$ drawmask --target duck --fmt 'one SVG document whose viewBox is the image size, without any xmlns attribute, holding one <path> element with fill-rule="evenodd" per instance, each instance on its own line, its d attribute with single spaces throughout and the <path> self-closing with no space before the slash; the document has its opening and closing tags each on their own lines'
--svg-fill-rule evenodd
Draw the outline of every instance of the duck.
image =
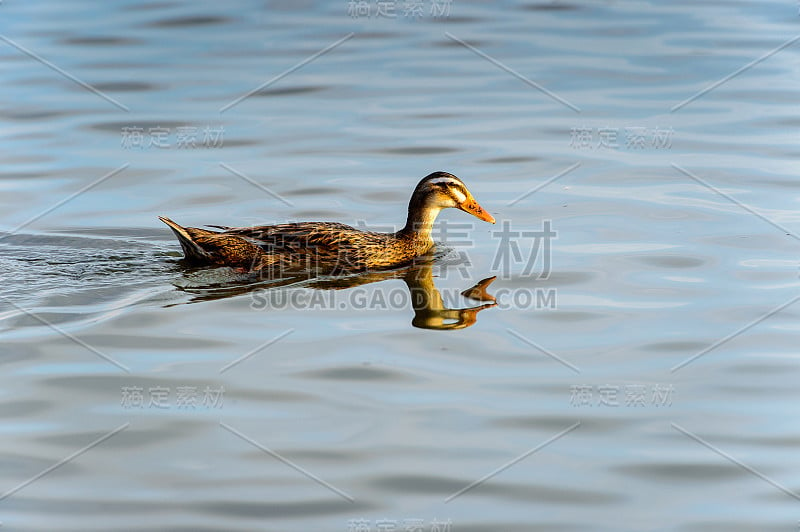
<svg viewBox="0 0 800 532">
<path fill-rule="evenodd" d="M 226 266 L 243 270 L 256 271 L 288 269 L 323 269 L 332 273 L 345 273 L 387 269 L 410 263 L 417 257 L 430 253 L 435 245 L 431 234 L 434 222 L 443 209 L 456 208 L 494 225 L 495 218 L 477 202 L 462 180 L 448 172 L 438 171 L 425 176 L 415 187 L 409 201 L 406 223 L 399 231 L 387 233 L 361 230 L 342 223 L 316 221 L 245 227 L 206 225 L 216 230 L 182 226 L 164 216 L 158 216 L 173 231 L 181 246 L 186 261 L 196 265 Z"/>
</svg>

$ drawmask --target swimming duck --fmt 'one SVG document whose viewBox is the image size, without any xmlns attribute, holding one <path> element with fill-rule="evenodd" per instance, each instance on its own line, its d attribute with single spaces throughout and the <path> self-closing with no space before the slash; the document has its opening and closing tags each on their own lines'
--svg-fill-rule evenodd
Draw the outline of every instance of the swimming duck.
<svg viewBox="0 0 800 532">
<path fill-rule="evenodd" d="M 418 183 L 410 199 L 406 224 L 398 232 L 386 233 L 359 230 L 345 224 L 332 222 L 311 222 L 289 223 L 266 226 L 242 227 L 212 226 L 220 231 L 180 226 L 165 216 L 158 218 L 170 227 L 180 242 L 186 259 L 190 262 L 259 271 L 268 268 L 324 268 L 334 272 L 352 272 L 395 267 L 412 261 L 415 257 L 428 253 L 435 246 L 431 234 L 433 224 L 441 209 L 457 208 L 494 225 L 495 219 L 479 205 L 462 181 L 453 174 L 439 171 L 429 174 Z"/>
</svg>

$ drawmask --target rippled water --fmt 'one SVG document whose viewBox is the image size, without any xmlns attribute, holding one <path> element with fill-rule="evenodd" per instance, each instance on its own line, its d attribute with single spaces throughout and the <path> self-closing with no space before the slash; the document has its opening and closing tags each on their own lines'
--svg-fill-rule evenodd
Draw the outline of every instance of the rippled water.
<svg viewBox="0 0 800 532">
<path fill-rule="evenodd" d="M 0 5 L 2 143 L 0 249 L 0 379 L 0 523 L 8 530 L 504 530 L 795 530 L 800 520 L 800 418 L 797 411 L 800 219 L 798 212 L 797 6 L 789 2 L 449 2 L 422 2 L 423 13 L 377 12 L 376 2 L 325 3 L 7 2 Z M 448 255 L 466 251 L 470 265 L 435 265 L 414 282 L 404 270 L 365 279 L 303 281 L 275 288 L 251 282 L 228 270 L 186 269 L 178 262 L 180 246 L 155 216 L 166 214 L 181 223 L 240 225 L 312 218 L 387 227 L 402 223 L 410 190 L 420 177 L 439 169 L 459 174 L 500 225 L 475 224 Z M 547 220 L 556 232 L 549 278 L 525 272 L 525 261 L 495 262 L 503 220 L 519 231 L 540 231 Z M 492 275 L 494 294 L 544 294 L 540 305 L 503 304 L 470 313 L 443 314 L 445 309 L 481 306 L 458 294 Z M 432 282 L 441 296 L 418 309 L 402 295 Z M 441 217 L 453 224 L 467 221 L 466 214 L 450 210 Z M 467 326 L 453 332 L 428 329 L 454 322 Z M 380 297 L 391 294 L 401 303 L 380 305 Z"/>
</svg>

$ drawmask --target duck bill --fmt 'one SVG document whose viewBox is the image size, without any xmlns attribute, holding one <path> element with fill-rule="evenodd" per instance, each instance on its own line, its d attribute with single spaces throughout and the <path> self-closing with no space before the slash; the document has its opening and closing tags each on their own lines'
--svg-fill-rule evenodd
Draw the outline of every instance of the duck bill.
<svg viewBox="0 0 800 532">
<path fill-rule="evenodd" d="M 467 200 L 458 206 L 458 208 L 484 221 L 494 224 L 496 223 L 495 218 L 485 210 L 472 198 L 468 198 Z"/>
</svg>

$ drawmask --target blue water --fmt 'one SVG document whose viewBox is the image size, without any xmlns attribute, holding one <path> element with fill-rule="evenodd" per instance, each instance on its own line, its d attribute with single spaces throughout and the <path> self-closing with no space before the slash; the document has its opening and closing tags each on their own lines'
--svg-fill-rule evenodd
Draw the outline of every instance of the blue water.
<svg viewBox="0 0 800 532">
<path fill-rule="evenodd" d="M 798 9 L 792 2 L 423 2 L 421 15 L 394 1 L 394 12 L 377 12 L 377 2 L 0 3 L 0 135 L 3 165 L 0 171 L 0 418 L 0 523 L 7 530 L 446 530 L 471 531 L 592 530 L 795 530 L 800 519 L 800 418 L 797 411 L 800 219 L 798 212 Z M 457 231 L 422 281 L 443 304 L 413 309 L 405 270 L 358 278 L 272 284 L 245 280 L 236 271 L 184 268 L 177 243 L 157 214 L 194 226 L 328 220 L 387 229 L 403 224 L 409 194 L 419 178 L 438 169 L 459 175 L 499 224 L 490 226 L 451 209 L 440 216 Z M 481 306 L 460 292 L 491 276 L 499 305 L 476 311 L 449 311 Z M 557 235 L 531 262 L 533 237 L 547 222 Z M 520 259 L 497 260 L 517 244 Z M 503 241 L 503 223 L 517 235 Z"/>
</svg>

